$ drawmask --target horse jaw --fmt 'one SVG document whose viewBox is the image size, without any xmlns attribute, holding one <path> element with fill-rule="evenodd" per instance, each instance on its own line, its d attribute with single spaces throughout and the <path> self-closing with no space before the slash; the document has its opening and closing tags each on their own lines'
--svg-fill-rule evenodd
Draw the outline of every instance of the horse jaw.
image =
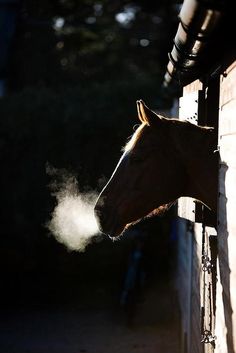
<svg viewBox="0 0 236 353">
<path fill-rule="evenodd" d="M 119 238 L 124 235 L 129 231 L 129 229 L 133 227 L 142 221 L 142 220 L 156 216 L 158 216 L 160 217 L 164 215 L 176 201 L 165 204 L 164 204 L 153 210 L 146 215 L 136 220 L 126 224 L 122 229 L 122 227 L 118 228 L 117 229 L 113 228 L 113 231 L 108 234 L 110 238 Z"/>
</svg>

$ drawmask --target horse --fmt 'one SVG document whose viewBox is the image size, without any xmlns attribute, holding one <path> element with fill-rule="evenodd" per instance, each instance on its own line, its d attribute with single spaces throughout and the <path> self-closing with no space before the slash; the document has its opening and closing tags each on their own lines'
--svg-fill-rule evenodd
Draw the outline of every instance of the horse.
<svg viewBox="0 0 236 353">
<path fill-rule="evenodd" d="M 216 134 L 214 128 L 195 125 L 187 121 L 181 121 L 177 119 L 164 117 L 151 110 L 141 99 L 136 102 L 140 124 L 123 149 L 123 153 L 110 179 L 98 197 L 94 209 L 95 215 L 100 231 L 112 237 L 120 236 L 131 225 L 148 215 L 159 214 L 169 209 L 178 198 L 184 196 L 191 197 L 199 201 L 215 213 L 217 208 L 217 180 L 218 158 L 215 148 Z"/>
</svg>

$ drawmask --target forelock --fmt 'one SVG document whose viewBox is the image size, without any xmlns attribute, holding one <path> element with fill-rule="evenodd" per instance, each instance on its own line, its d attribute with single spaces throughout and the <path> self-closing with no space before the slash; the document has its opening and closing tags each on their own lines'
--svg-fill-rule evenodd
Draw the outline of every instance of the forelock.
<svg viewBox="0 0 236 353">
<path fill-rule="evenodd" d="M 129 140 L 126 144 L 122 149 L 123 152 L 128 152 L 133 149 L 133 148 L 139 139 L 141 135 L 143 129 L 146 124 L 144 123 L 142 123 L 142 124 L 138 126 L 138 127 L 134 133 L 130 138 Z"/>
</svg>

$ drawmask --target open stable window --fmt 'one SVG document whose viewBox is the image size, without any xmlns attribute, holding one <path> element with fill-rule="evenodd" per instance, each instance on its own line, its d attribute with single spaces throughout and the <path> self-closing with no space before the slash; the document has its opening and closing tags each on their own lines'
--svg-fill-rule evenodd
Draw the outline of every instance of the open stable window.
<svg viewBox="0 0 236 353">
<path fill-rule="evenodd" d="M 183 88 L 183 95 L 179 101 L 179 120 L 186 120 L 194 124 L 204 126 L 210 126 L 215 128 L 216 132 L 215 148 L 217 153 L 218 118 L 219 97 L 219 78 L 215 78 L 205 83 L 197 80 L 188 85 Z M 209 226 L 216 226 L 216 216 L 212 214 L 209 210 L 196 200 L 188 197 L 182 197 L 178 203 L 178 216 L 194 222 L 204 223 Z"/>
</svg>

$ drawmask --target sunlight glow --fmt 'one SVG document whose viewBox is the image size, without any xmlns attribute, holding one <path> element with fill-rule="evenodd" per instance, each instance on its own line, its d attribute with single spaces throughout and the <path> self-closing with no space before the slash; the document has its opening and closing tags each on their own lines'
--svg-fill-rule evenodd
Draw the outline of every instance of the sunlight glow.
<svg viewBox="0 0 236 353">
<path fill-rule="evenodd" d="M 58 17 L 54 19 L 53 27 L 55 30 L 59 30 L 62 29 L 65 23 L 65 22 L 64 18 L 60 17 Z"/>
<path fill-rule="evenodd" d="M 94 7 L 94 12 L 95 16 L 101 16 L 103 12 L 103 4 L 99 3 L 95 3 L 93 7 Z"/>
<path fill-rule="evenodd" d="M 148 39 L 141 39 L 140 41 L 140 45 L 143 47 L 145 47 L 149 46 L 150 42 Z"/>
<path fill-rule="evenodd" d="M 125 6 L 123 11 L 116 14 L 115 18 L 118 23 L 125 27 L 126 26 L 127 26 L 135 19 L 137 11 L 139 10 L 139 7 L 135 6 L 134 6 L 129 5 Z"/>
<path fill-rule="evenodd" d="M 88 17 L 85 19 L 85 21 L 87 24 L 92 24 L 96 23 L 96 17 L 92 16 Z"/>
</svg>

